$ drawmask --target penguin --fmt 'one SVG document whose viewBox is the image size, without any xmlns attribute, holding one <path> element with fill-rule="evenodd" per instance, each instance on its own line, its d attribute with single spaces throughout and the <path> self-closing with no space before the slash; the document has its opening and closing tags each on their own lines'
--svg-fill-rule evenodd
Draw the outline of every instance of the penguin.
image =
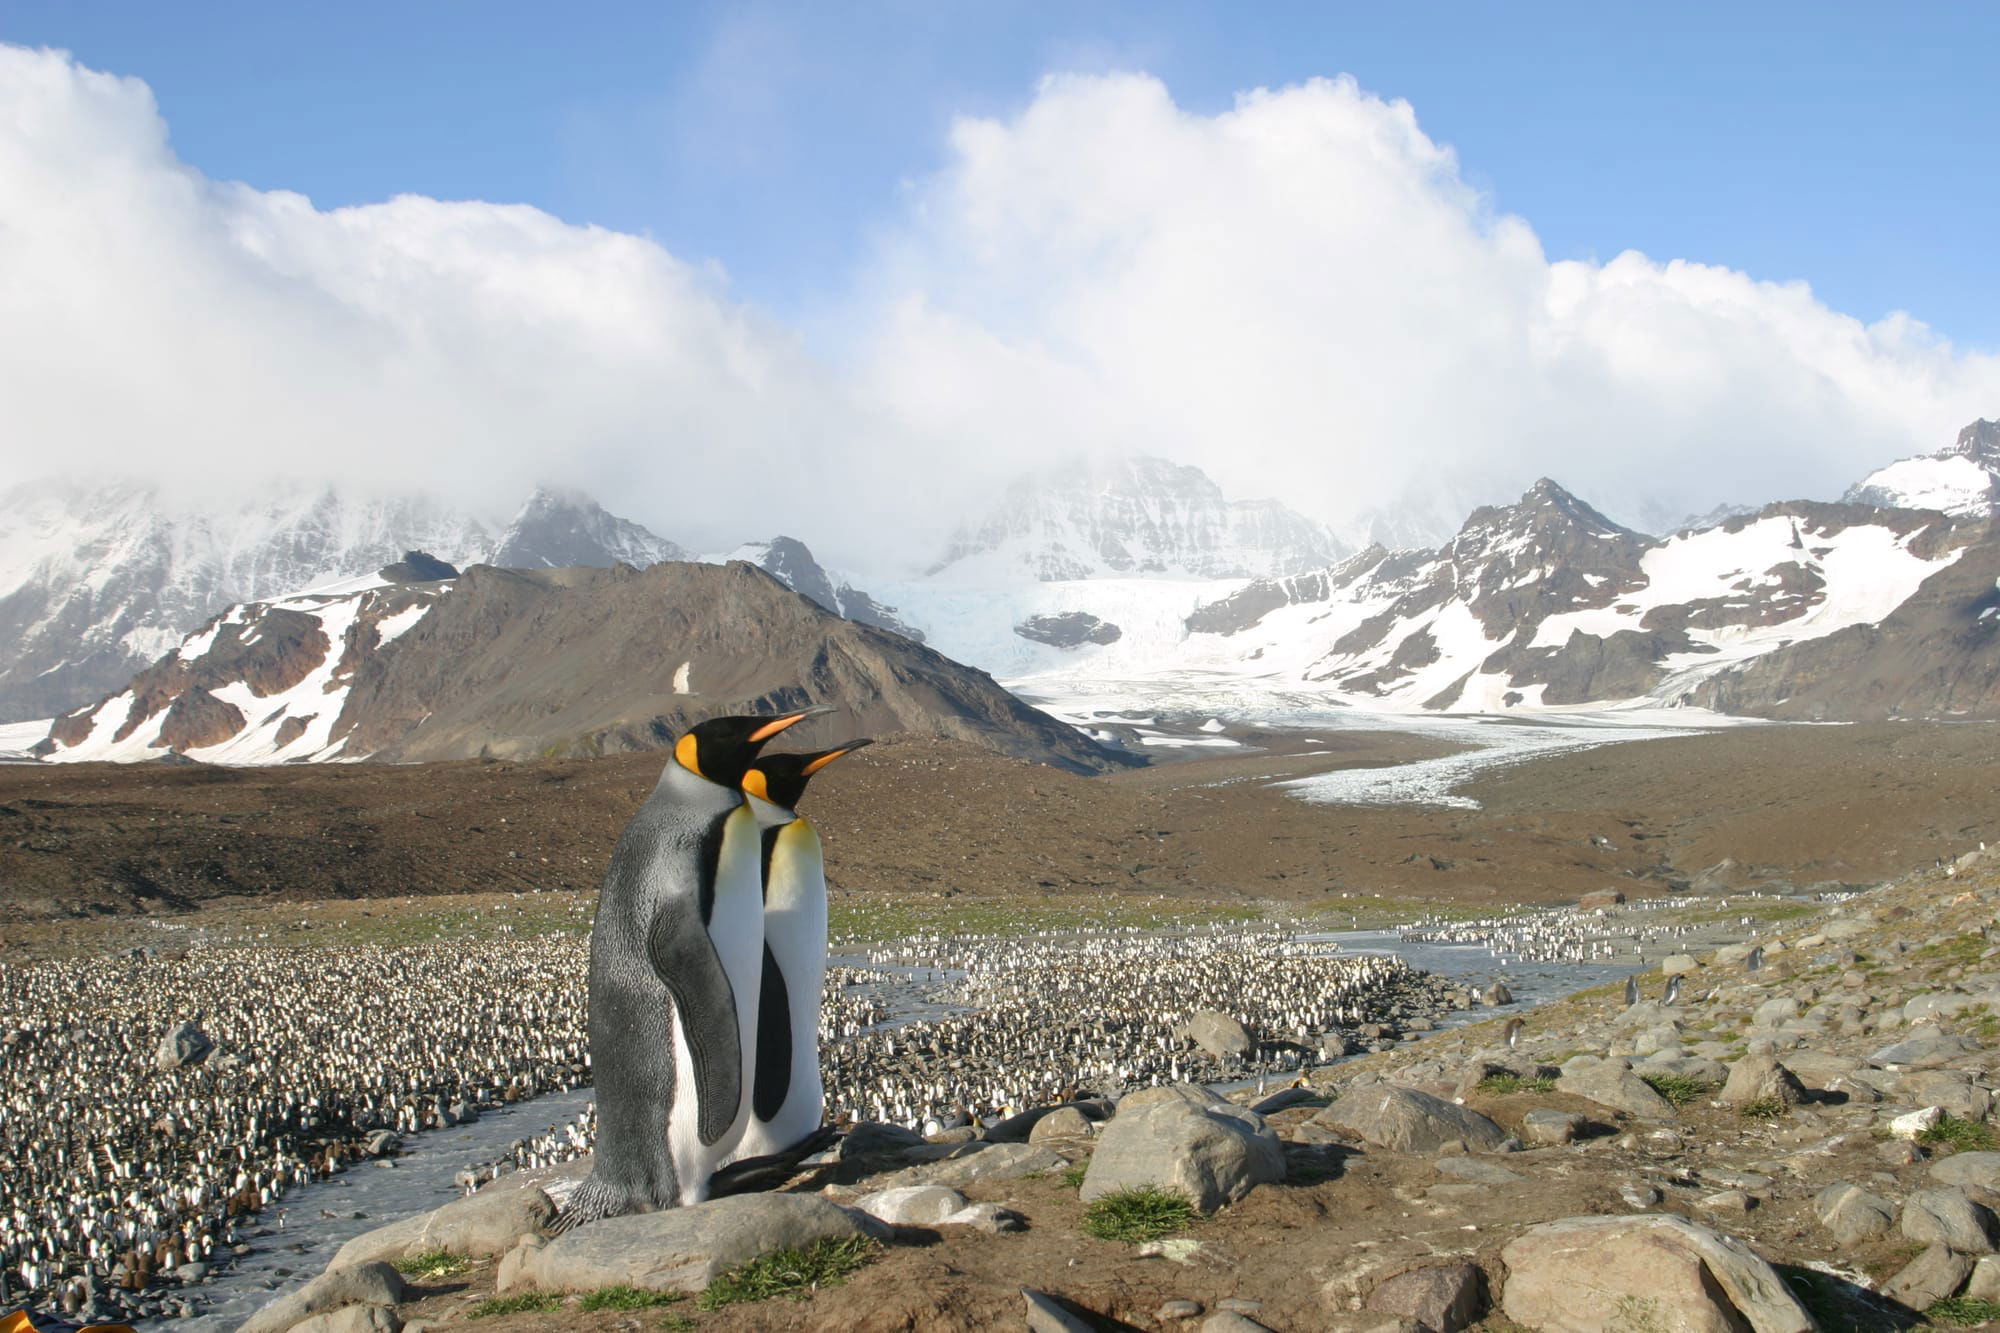
<svg viewBox="0 0 2000 1333">
<path fill-rule="evenodd" d="M 1510 1049 L 1518 1048 L 1521 1033 L 1524 1026 L 1524 1020 L 1518 1017 L 1510 1019 L 1503 1029 L 1503 1033 L 1506 1046 Z"/>
<path fill-rule="evenodd" d="M 1625 1004 L 1628 1008 L 1636 1004 L 1640 997 L 1639 987 L 1636 974 L 1628 976 L 1625 986 L 1624 993 Z"/>
<path fill-rule="evenodd" d="M 1764 946 L 1758 945 L 1753 948 L 1746 958 L 1746 971 L 1754 973 L 1762 969 L 1764 958 Z"/>
<path fill-rule="evenodd" d="M 811 777 L 836 760 L 872 743 L 864 738 L 816 753 L 764 755 L 751 764 L 742 781 L 748 807 L 761 829 L 764 923 L 760 1005 L 754 1064 L 749 1066 L 751 1117 L 733 1157 L 743 1159 L 777 1156 L 812 1139 L 824 1120 L 824 1096 L 818 1042 L 827 946 L 827 902 L 821 843 L 814 826 L 795 810 Z"/>
<path fill-rule="evenodd" d="M 1663 997 L 1663 1004 L 1670 1006 L 1677 1004 L 1681 998 L 1683 988 L 1681 976 L 1677 974 L 1668 981 Z"/>
<path fill-rule="evenodd" d="M 655 790 L 621 835 L 603 882 L 592 933 L 588 1020 L 598 1119 L 593 1172 L 568 1200 L 558 1230 L 611 1216 L 669 1208 L 705 1199 L 710 1175 L 733 1148 L 744 1123 L 745 1054 L 754 1039 L 762 942 L 760 837 L 738 784 L 763 744 L 800 721 L 834 710 L 820 706 L 771 718 L 725 717 L 703 721 L 678 738 Z"/>
</svg>

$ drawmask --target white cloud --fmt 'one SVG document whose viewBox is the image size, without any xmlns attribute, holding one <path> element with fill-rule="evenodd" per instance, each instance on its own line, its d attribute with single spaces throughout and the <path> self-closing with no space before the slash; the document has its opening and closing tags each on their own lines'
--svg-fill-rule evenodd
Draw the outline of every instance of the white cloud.
<svg viewBox="0 0 2000 1333">
<path fill-rule="evenodd" d="M 1631 519 L 1677 516 L 1722 501 L 1830 494 L 1892 456 L 1938 448 L 1971 417 L 2000 408 L 2000 357 L 1961 354 L 1905 316 L 1869 326 L 1819 305 L 1803 285 L 1762 283 L 1724 269 L 1627 253 L 1603 265 L 1548 261 L 1526 221 L 1496 213 L 1462 178 L 1453 153 L 1424 136 L 1409 105 L 1370 97 L 1345 78 L 1245 96 L 1218 116 L 1188 114 L 1150 77 L 1050 78 L 1018 118 L 959 122 L 950 167 L 923 185 L 905 226 L 885 248 L 872 288 L 882 313 L 869 382 L 924 430 L 971 437 L 983 451 L 1139 447 L 1204 465 L 1235 494 L 1278 490 L 1301 506 L 1343 518 L 1452 478 L 1472 497 L 1496 499 L 1547 473 Z"/>
<path fill-rule="evenodd" d="M 0 47 L 0 468 L 13 477 L 51 468 L 164 472 L 192 485 L 273 472 L 430 484 L 503 508 L 541 478 L 578 485 L 676 540 L 724 544 L 785 529 L 843 553 L 922 557 L 982 490 L 1021 467 L 1086 450 L 1141 448 L 1205 466 L 1235 495 L 1276 494 L 1322 517 L 1346 517 L 1447 477 L 1468 500 L 1497 499 L 1546 472 L 1631 519 L 1646 499 L 1673 514 L 1727 500 L 1830 493 L 1890 457 L 1939 447 L 1964 420 L 2000 409 L 2000 358 L 1960 353 L 1907 318 L 1866 326 L 1815 303 L 1809 292 L 1710 267 L 1624 255 L 1604 265 L 1547 262 L 1529 225 L 1491 211 L 1405 105 L 1375 100 L 1344 80 L 1251 94 L 1218 116 L 1187 114 L 1147 77 L 1052 78 L 1014 119 L 959 121 L 946 168 L 916 185 L 880 252 L 863 260 L 837 368 L 809 356 L 793 333 L 732 298 L 722 275 L 637 237 L 567 224 L 534 208 L 404 197 L 373 206 L 320 211 L 302 196 L 210 181 L 178 160 L 145 85 L 85 70 L 62 54 Z"/>
</svg>

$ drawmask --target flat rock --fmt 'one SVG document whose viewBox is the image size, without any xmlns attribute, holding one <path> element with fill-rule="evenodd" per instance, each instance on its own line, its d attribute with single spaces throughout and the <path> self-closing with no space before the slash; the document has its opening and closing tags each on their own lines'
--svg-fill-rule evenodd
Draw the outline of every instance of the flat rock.
<svg viewBox="0 0 2000 1333">
<path fill-rule="evenodd" d="M 1377 1085 L 1350 1091 L 1314 1117 L 1315 1122 L 1348 1132 L 1375 1146 L 1416 1154 L 1435 1154 L 1449 1146 L 1470 1152 L 1500 1151 L 1510 1138 L 1505 1130 L 1483 1115 L 1417 1090 L 1389 1085 Z"/>
<path fill-rule="evenodd" d="M 1281 1142 L 1261 1117 L 1243 1108 L 1225 1103 L 1204 1106 L 1173 1098 L 1131 1111 L 1124 1109 L 1101 1129 L 1079 1196 L 1086 1202 L 1121 1190 L 1153 1186 L 1185 1194 L 1204 1214 L 1243 1198 L 1255 1185 L 1283 1180 L 1286 1170 Z"/>
<path fill-rule="evenodd" d="M 546 1192 L 537 1188 L 486 1189 L 435 1209 L 355 1236 L 343 1245 L 328 1266 L 329 1270 L 380 1260 L 393 1261 L 436 1249 L 469 1258 L 486 1258 L 506 1253 L 523 1234 L 547 1235 L 557 1210 Z"/>
<path fill-rule="evenodd" d="M 1773 1269 L 1740 1241 L 1674 1215 L 1583 1217 L 1546 1223 L 1523 1232 L 1501 1250 L 1509 1275 L 1503 1293 L 1503 1310 L 1510 1319 L 1543 1333 L 1611 1333 L 1649 1326 L 1691 1333 L 1810 1333 L 1817 1328 Z"/>
<path fill-rule="evenodd" d="M 881 1190 L 854 1200 L 850 1206 L 891 1225 L 934 1226 L 968 1205 L 965 1197 L 956 1190 L 945 1186 L 919 1185 Z"/>
<path fill-rule="evenodd" d="M 1139 1089 L 1125 1095 L 1117 1103 L 1117 1113 L 1123 1113 L 1168 1101 L 1179 1101 L 1199 1106 L 1223 1104 L 1226 1099 L 1200 1085 L 1181 1083 Z"/>
<path fill-rule="evenodd" d="M 1021 1291 L 1026 1309 L 1026 1327 L 1029 1333 L 1092 1333 L 1093 1326 L 1067 1309 L 1045 1293 L 1024 1287 Z"/>
<path fill-rule="evenodd" d="M 2000 1194 L 2000 1152 L 1963 1152 L 1931 1161 L 1926 1168 L 1926 1174 L 1930 1180 L 1939 1184 L 1980 1188 Z"/>
<path fill-rule="evenodd" d="M 376 1305 L 350 1305 L 334 1311 L 311 1317 L 293 1326 L 289 1333 L 401 1333 L 405 1326 L 394 1308 Z"/>
<path fill-rule="evenodd" d="M 839 1206 L 813 1195 L 764 1193 L 729 1197 L 665 1211 L 606 1219 L 565 1233 L 532 1254 L 522 1268 L 526 1281 L 547 1291 L 589 1290 L 623 1283 L 645 1290 L 702 1291 L 720 1272 L 782 1249 L 803 1249 L 819 1241 L 860 1236 L 886 1241 L 890 1229 L 864 1212 Z"/>
<path fill-rule="evenodd" d="M 1466 1156 L 1445 1156 L 1437 1159 L 1433 1165 L 1439 1174 L 1470 1182 L 1502 1186 L 1520 1184 L 1526 1178 L 1488 1159 Z"/>
<path fill-rule="evenodd" d="M 1069 1165 L 1067 1160 L 1045 1146 L 1025 1143 L 1002 1143 L 983 1145 L 959 1145 L 960 1153 L 942 1160 L 904 1168 L 871 1181 L 878 1190 L 917 1185 L 941 1185 L 958 1188 L 978 1180 L 1015 1179 L 1032 1173 L 1060 1171 Z M 965 1152 L 961 1149 L 974 1147 L 977 1151 Z"/>
<path fill-rule="evenodd" d="M 1919 1028 L 1903 1040 L 1878 1050 L 1869 1056 L 1869 1062 L 1878 1067 L 1936 1068 L 1954 1063 L 1973 1049 L 1965 1040 L 1934 1027 Z"/>
<path fill-rule="evenodd" d="M 370 1262 L 330 1270 L 257 1311 L 239 1327 L 238 1333 L 284 1333 L 311 1318 L 356 1305 L 393 1307 L 404 1299 L 405 1284 L 400 1274 L 386 1262 Z"/>
<path fill-rule="evenodd" d="M 1522 1136 L 1531 1144 L 1554 1145 L 1572 1142 L 1580 1136 L 1588 1122 L 1581 1114 L 1544 1108 L 1528 1112 L 1522 1119 Z"/>
</svg>

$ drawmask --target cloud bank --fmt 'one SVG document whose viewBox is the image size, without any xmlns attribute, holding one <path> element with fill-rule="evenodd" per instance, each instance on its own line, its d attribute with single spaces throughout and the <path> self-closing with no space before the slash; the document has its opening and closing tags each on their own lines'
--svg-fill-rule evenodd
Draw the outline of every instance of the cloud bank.
<svg viewBox="0 0 2000 1333">
<path fill-rule="evenodd" d="M 720 270 L 639 237 L 569 224 L 528 206 L 405 198 L 325 211 L 298 195 L 212 181 L 178 160 L 149 89 L 52 53 L 0 47 L 0 400 L 8 415 L 0 466 L 13 477 L 52 469 L 161 474 L 195 488 L 274 474 L 425 486 L 501 508 L 539 479 L 580 486 L 673 539 L 704 545 L 789 530 L 864 566 L 923 559 L 989 488 L 1020 470 L 1088 453 L 1141 450 L 1204 466 L 1235 496 L 1274 495 L 1356 533 L 1373 510 L 1427 495 L 1458 511 L 1551 474 L 1623 519 L 1649 526 L 1724 502 L 1830 494 L 1889 458 L 1941 447 L 1971 417 L 2000 411 L 2000 356 L 1956 349 L 1904 315 L 1868 325 L 1819 304 L 1808 289 L 1687 261 L 1549 262 L 1527 221 L 1495 212 L 1404 104 L 1381 101 L 1344 79 L 1246 94 L 1226 113 L 1191 115 L 1147 76 L 1052 77 L 1015 118 L 960 120 L 943 169 L 915 183 L 854 269 L 851 302 L 816 325 L 838 331 L 823 353 L 733 296 Z"/>
</svg>

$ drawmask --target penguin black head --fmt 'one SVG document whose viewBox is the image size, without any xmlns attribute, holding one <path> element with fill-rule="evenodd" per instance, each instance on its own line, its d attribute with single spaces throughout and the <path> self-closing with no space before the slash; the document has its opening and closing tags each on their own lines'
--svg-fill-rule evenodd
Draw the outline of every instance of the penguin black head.
<svg viewBox="0 0 2000 1333">
<path fill-rule="evenodd" d="M 762 745 L 791 726 L 805 719 L 835 711 L 832 707 L 820 706 L 774 717 L 730 716 L 709 719 L 693 726 L 674 743 L 674 759 L 690 772 L 723 786 L 737 788 Z"/>
<path fill-rule="evenodd" d="M 744 791 L 787 810 L 795 809 L 811 777 L 838 758 L 872 744 L 872 739 L 858 739 L 826 751 L 807 753 L 789 753 L 757 756 L 740 782 Z"/>
</svg>

